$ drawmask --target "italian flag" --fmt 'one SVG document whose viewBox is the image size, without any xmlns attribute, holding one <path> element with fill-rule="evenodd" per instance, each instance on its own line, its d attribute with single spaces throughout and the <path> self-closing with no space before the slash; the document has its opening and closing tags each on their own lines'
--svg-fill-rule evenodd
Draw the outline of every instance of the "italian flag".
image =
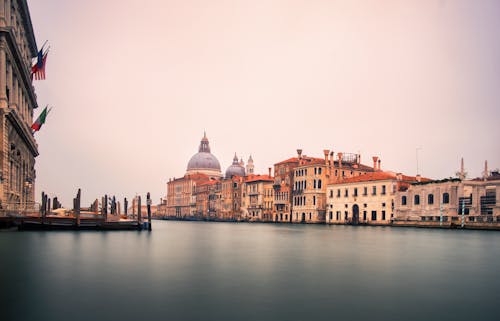
<svg viewBox="0 0 500 321">
<path fill-rule="evenodd" d="M 46 119 L 47 116 L 51 109 L 47 110 L 47 105 L 42 112 L 38 117 L 31 127 L 32 128 L 34 132 L 39 131 L 44 123 L 45 123 Z"/>
</svg>

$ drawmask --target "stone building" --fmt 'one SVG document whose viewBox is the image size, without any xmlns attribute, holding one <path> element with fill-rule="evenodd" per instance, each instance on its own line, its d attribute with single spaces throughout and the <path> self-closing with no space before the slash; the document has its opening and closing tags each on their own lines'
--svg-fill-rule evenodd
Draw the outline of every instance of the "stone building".
<svg viewBox="0 0 500 321">
<path fill-rule="evenodd" d="M 225 173 L 225 178 L 230 178 L 234 176 L 238 176 L 243 177 L 246 175 L 245 167 L 242 164 L 242 160 L 240 163 L 236 154 L 237 153 L 235 153 L 232 164 L 228 167 Z"/>
<path fill-rule="evenodd" d="M 469 180 L 454 178 L 415 183 L 409 186 L 408 190 L 397 192 L 395 206 L 395 223 L 416 222 L 422 225 L 432 225 L 437 223 L 447 225 L 462 225 L 462 216 L 466 225 L 473 225 L 477 223 L 500 223 L 500 174 L 495 171 L 480 178 Z"/>
<path fill-rule="evenodd" d="M 264 218 L 269 219 L 271 215 L 272 208 L 272 204 L 266 203 L 273 200 L 273 196 L 268 194 L 266 196 L 266 191 L 272 190 L 272 186 L 274 181 L 272 176 L 268 175 L 248 175 L 243 185 L 242 202 L 241 200 L 242 210 L 242 219 L 252 221 L 264 221 Z"/>
<path fill-rule="evenodd" d="M 230 178 L 226 178 L 221 181 L 221 211 L 220 215 L 222 219 L 227 220 L 239 220 L 241 216 L 241 202 L 242 188 L 244 180 L 244 176 L 231 176 Z"/>
<path fill-rule="evenodd" d="M 221 168 L 220 164 L 218 160 L 211 152 L 209 141 L 205 132 L 200 144 L 198 152 L 192 156 L 188 163 L 186 175 L 193 174 L 204 174 L 211 178 L 218 178 L 222 177 L 221 172 Z"/>
<path fill-rule="evenodd" d="M 220 181 L 213 179 L 209 179 L 211 180 L 201 182 L 196 184 L 194 193 L 193 194 L 195 200 L 196 208 L 194 214 L 195 218 L 210 220 L 214 220 L 218 218 L 217 211 L 217 195 L 220 194 Z"/>
<path fill-rule="evenodd" d="M 326 219 L 326 194 L 327 184 L 337 182 L 349 177 L 358 176 L 368 172 L 373 172 L 378 165 L 378 157 L 374 162 L 374 168 L 364 165 L 360 163 L 360 155 L 356 154 L 337 153 L 338 160 L 334 161 L 334 151 L 324 150 L 324 159 L 302 156 L 302 150 L 297 150 L 298 156 L 298 163 L 293 172 L 293 184 L 291 209 L 292 213 L 291 222 L 318 223 L 324 223 Z"/>
<path fill-rule="evenodd" d="M 25 208 L 33 206 L 35 189 L 35 158 L 38 154 L 37 144 L 30 128 L 33 121 L 33 112 L 37 105 L 36 97 L 31 78 L 32 57 L 36 57 L 38 51 L 30 17 L 28 6 L 26 0 L 0 0 L 0 138 L 0 199 L 2 208 Z"/>
<path fill-rule="evenodd" d="M 199 146 L 198 153 L 192 156 L 188 163 L 186 173 L 183 177 L 175 179 L 170 179 L 167 185 L 166 212 L 166 217 L 173 217 L 181 219 L 194 218 L 199 216 L 200 211 L 197 207 L 196 193 L 196 186 L 201 184 L 222 177 L 220 164 L 216 157 L 211 152 L 209 142 L 205 132 Z"/>
<path fill-rule="evenodd" d="M 292 222 L 298 222 L 317 223 L 324 222 L 325 216 L 325 198 L 327 181 L 326 177 L 327 173 L 327 161 L 320 158 L 302 156 L 302 150 L 297 150 L 299 163 L 294 171 L 293 188 L 292 194 L 293 198 L 292 203 Z"/>
<path fill-rule="evenodd" d="M 390 172 L 376 171 L 345 178 L 328 184 L 327 191 L 327 208 L 326 223 L 331 224 L 363 224 L 390 225 L 394 214 L 394 208 L 396 193 L 399 191 L 406 190 L 410 184 L 419 181 L 418 177 L 407 176 Z"/>
<path fill-rule="evenodd" d="M 196 201 L 194 193 L 196 185 L 209 180 L 208 176 L 204 174 L 190 174 L 180 178 L 170 179 L 167 185 L 166 212 L 166 217 L 174 217 L 180 219 L 186 219 L 184 218 L 194 217 L 196 210 Z"/>
<path fill-rule="evenodd" d="M 286 160 L 274 164 L 274 185 L 273 218 L 274 222 L 290 222 L 291 220 L 292 189 L 294 177 L 294 169 L 299 165 L 299 160 L 297 157 L 293 157 Z"/>
</svg>

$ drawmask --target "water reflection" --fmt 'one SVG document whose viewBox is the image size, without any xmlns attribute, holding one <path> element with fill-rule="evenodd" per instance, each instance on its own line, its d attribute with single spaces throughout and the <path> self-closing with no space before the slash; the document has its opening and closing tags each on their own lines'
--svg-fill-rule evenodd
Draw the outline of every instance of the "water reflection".
<svg viewBox="0 0 500 321">
<path fill-rule="evenodd" d="M 181 222 L 154 222 L 153 232 L 42 232 L 0 233 L 1 281 L 3 298 L 0 302 L 8 320 L 99 320 L 137 320 L 145 318 L 153 320 L 342 320 L 441 320 L 451 318 L 455 320 L 496 320 L 493 309 L 500 284 L 496 274 L 500 266 L 499 234 L 489 232 L 367 227 Z"/>
</svg>

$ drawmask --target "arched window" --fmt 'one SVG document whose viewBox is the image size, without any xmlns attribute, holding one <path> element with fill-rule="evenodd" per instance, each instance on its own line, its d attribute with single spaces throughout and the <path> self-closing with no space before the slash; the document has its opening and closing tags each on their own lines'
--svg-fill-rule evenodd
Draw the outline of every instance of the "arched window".
<svg viewBox="0 0 500 321">
<path fill-rule="evenodd" d="M 414 198 L 414 205 L 419 205 L 420 203 L 420 197 L 419 195 L 415 195 Z"/>
<path fill-rule="evenodd" d="M 330 198 L 333 198 L 333 190 L 330 190 Z"/>
<path fill-rule="evenodd" d="M 402 196 L 401 200 L 401 204 L 404 206 L 407 205 L 407 197 L 406 196 Z"/>
<path fill-rule="evenodd" d="M 449 193 L 443 193 L 443 204 L 449 204 Z"/>
<path fill-rule="evenodd" d="M 318 168 L 318 174 L 321 175 L 322 173 L 322 168 Z"/>
<path fill-rule="evenodd" d="M 313 205 L 316 205 L 316 196 L 313 196 Z"/>
<path fill-rule="evenodd" d="M 428 194 L 428 204 L 430 205 L 434 203 L 434 198 L 433 194 Z"/>
<path fill-rule="evenodd" d="M 316 183 L 316 179 L 314 179 L 313 184 L 313 188 L 316 189 L 317 185 Z"/>
<path fill-rule="evenodd" d="M 319 179 L 317 185 L 317 186 L 320 190 L 322 187 L 322 183 L 321 179 Z"/>
</svg>

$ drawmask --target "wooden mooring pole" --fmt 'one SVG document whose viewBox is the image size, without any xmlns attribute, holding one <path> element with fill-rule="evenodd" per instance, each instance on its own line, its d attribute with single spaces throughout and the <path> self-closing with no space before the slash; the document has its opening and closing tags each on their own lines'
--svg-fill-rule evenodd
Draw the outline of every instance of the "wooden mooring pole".
<svg viewBox="0 0 500 321">
<path fill-rule="evenodd" d="M 80 214 L 81 196 L 81 189 L 78 189 L 77 195 L 75 199 L 74 200 L 74 211 L 76 218 L 76 222 L 78 228 L 80 225 Z"/>
<path fill-rule="evenodd" d="M 150 194 L 148 191 L 147 196 L 147 204 L 148 222 L 148 231 L 150 231 L 152 230 L 151 219 L 151 201 Z"/>
<path fill-rule="evenodd" d="M 137 202 L 138 212 L 137 217 L 138 225 L 139 229 L 142 229 L 142 222 L 141 205 L 141 197 L 139 196 L 137 196 Z"/>
</svg>

